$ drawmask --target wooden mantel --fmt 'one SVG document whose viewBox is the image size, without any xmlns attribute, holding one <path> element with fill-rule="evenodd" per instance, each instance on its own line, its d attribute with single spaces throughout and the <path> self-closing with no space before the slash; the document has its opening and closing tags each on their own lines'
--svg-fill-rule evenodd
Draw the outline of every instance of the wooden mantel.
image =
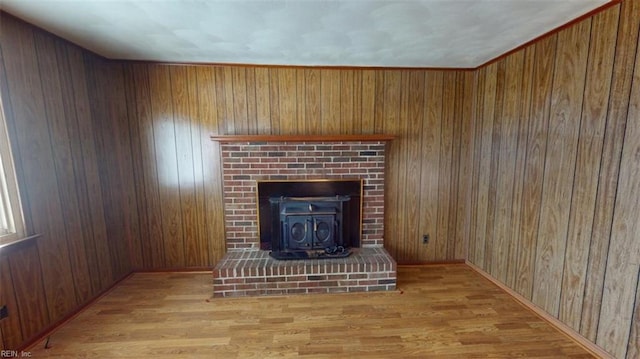
<svg viewBox="0 0 640 359">
<path fill-rule="evenodd" d="M 212 135 L 211 140 L 224 143 L 235 142 L 344 142 L 367 141 L 391 141 L 396 137 L 395 135 L 381 134 L 360 134 L 354 135 L 351 134 L 347 135 Z"/>
</svg>

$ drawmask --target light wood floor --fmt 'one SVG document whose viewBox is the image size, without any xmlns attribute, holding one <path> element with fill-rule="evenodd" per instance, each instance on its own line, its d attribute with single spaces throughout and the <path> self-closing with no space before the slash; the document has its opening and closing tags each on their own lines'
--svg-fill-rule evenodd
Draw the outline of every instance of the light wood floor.
<svg viewBox="0 0 640 359">
<path fill-rule="evenodd" d="M 480 358 L 485 357 L 592 358 L 587 352 L 517 303 L 495 286 L 463 264 L 399 268 L 398 292 L 330 294 L 249 298 L 211 298 L 211 273 L 153 273 L 135 274 L 75 318 L 57 330 L 50 338 L 50 349 L 44 349 L 44 340 L 30 348 L 33 357 L 90 358 L 224 358 L 313 357 L 338 358 Z"/>
</svg>

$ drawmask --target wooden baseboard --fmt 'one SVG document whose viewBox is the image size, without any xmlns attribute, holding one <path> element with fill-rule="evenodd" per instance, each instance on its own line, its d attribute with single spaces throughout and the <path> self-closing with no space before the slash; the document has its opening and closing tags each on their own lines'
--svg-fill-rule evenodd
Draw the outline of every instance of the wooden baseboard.
<svg viewBox="0 0 640 359">
<path fill-rule="evenodd" d="M 19 352 L 24 351 L 28 351 L 28 348 L 32 347 L 43 339 L 53 334 L 53 332 L 74 318 L 90 306 L 113 290 L 117 286 L 122 282 L 132 276 L 135 272 L 131 272 L 124 276 L 102 291 L 92 299 L 87 302 L 59 320 L 46 327 L 16 349 Z"/>
<path fill-rule="evenodd" d="M 497 286 L 515 299 L 519 304 L 535 313 L 535 314 L 572 340 L 595 356 L 600 358 L 611 359 L 615 359 L 614 357 L 599 346 L 593 343 L 572 328 L 570 327 L 542 309 L 526 298 L 491 276 L 491 275 L 469 261 L 464 261 L 468 266 L 482 276 Z"/>
<path fill-rule="evenodd" d="M 174 273 L 178 272 L 183 273 L 188 273 L 192 272 L 196 273 L 201 272 L 208 272 L 213 273 L 213 267 L 188 267 L 186 268 L 163 268 L 141 269 L 135 269 L 132 273 Z"/>
<path fill-rule="evenodd" d="M 431 265 L 437 265 L 458 264 L 462 264 L 466 263 L 465 260 L 461 259 L 457 259 L 455 260 L 433 261 L 421 261 L 403 262 L 399 262 L 396 264 L 400 267 L 426 266 Z"/>
</svg>

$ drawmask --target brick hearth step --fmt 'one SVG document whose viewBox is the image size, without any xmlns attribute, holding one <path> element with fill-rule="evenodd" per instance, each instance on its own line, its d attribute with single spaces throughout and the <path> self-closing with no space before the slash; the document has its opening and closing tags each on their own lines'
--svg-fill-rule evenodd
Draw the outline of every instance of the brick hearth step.
<svg viewBox="0 0 640 359">
<path fill-rule="evenodd" d="M 354 248 L 351 256 L 344 258 L 293 260 L 287 261 L 275 260 L 269 256 L 268 251 L 257 250 L 229 251 L 214 269 L 214 297 L 226 297 L 315 293 L 358 292 L 396 290 L 396 262 L 383 247 L 373 248 Z"/>
</svg>

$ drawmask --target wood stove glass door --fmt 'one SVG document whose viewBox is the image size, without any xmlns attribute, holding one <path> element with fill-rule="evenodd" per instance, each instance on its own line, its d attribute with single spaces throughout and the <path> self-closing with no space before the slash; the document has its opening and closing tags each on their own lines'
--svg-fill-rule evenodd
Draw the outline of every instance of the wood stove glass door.
<svg viewBox="0 0 640 359">
<path fill-rule="evenodd" d="M 334 246 L 336 245 L 335 235 L 336 233 L 336 223 L 334 215 L 317 215 L 312 218 L 313 227 L 312 231 L 313 241 L 313 247 L 316 248 L 323 249 L 327 247 Z"/>
<path fill-rule="evenodd" d="M 313 241 L 310 232 L 310 230 L 312 225 L 310 216 L 287 216 L 285 221 L 283 223 L 283 237 L 285 249 L 295 250 L 296 249 L 311 249 Z"/>
<path fill-rule="evenodd" d="M 284 249 L 293 250 L 323 249 L 327 247 L 336 246 L 336 228 L 337 224 L 335 215 L 316 215 L 312 216 L 306 215 L 292 215 L 286 217 L 282 224 L 283 228 L 283 239 Z"/>
</svg>

